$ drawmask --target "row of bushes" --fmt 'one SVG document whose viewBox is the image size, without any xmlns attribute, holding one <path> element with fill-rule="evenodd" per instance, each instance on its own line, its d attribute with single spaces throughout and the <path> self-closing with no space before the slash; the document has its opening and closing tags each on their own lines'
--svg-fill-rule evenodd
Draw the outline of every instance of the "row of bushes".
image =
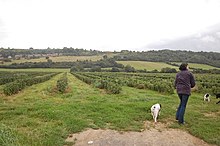
<svg viewBox="0 0 220 146">
<path fill-rule="evenodd" d="M 68 85 L 68 82 L 67 73 L 64 73 L 62 77 L 61 75 L 61 78 L 57 80 L 57 84 L 56 87 L 57 85 L 57 90 L 62 93 L 64 93 Z"/>
<path fill-rule="evenodd" d="M 37 76 L 42 76 L 47 74 L 49 73 L 43 72 L 8 72 L 2 71 L 4 72 L 0 72 L 0 85 L 6 84 L 12 82 L 14 82 L 16 80 L 28 78 L 31 76 L 33 78 Z"/>
<path fill-rule="evenodd" d="M 145 88 L 156 91 L 163 93 L 167 93 L 172 94 L 174 93 L 174 87 L 172 83 L 166 80 L 156 81 L 157 80 L 152 81 L 150 80 L 146 81 L 148 80 L 131 79 L 129 80 L 127 80 L 126 83 L 127 86 L 136 88 L 141 89 L 147 89 Z"/>
<path fill-rule="evenodd" d="M 32 77 L 24 79 L 14 80 L 16 81 L 5 84 L 4 88 L 3 86 L 3 91 L 5 95 L 10 95 L 15 94 L 22 90 L 23 89 L 27 86 L 31 86 L 31 85 L 40 83 L 48 80 L 52 77 L 56 75 L 58 73 L 53 73 L 46 75 L 42 76 L 38 76 L 33 78 Z"/>
<path fill-rule="evenodd" d="M 121 86 L 122 86 L 121 84 L 117 82 L 117 80 L 113 82 L 112 80 L 102 79 L 104 78 L 98 78 L 97 76 L 97 79 L 88 77 L 84 75 L 82 75 L 78 73 L 72 73 L 73 75 L 84 82 L 88 84 L 92 84 L 93 86 L 97 88 L 104 89 L 108 92 L 106 93 L 115 94 L 119 94 L 121 92 L 122 88 Z"/>
<path fill-rule="evenodd" d="M 118 84 L 119 82 L 122 86 L 123 85 L 140 89 L 148 89 L 156 91 L 163 93 L 167 93 L 172 94 L 174 93 L 174 76 L 173 76 L 166 74 L 160 75 L 162 74 L 143 74 L 125 73 L 85 73 L 81 73 L 84 75 L 88 77 L 90 76 L 92 77 L 96 76 L 96 78 L 107 78 L 107 79 L 112 81 L 113 82 L 117 81 Z"/>
</svg>

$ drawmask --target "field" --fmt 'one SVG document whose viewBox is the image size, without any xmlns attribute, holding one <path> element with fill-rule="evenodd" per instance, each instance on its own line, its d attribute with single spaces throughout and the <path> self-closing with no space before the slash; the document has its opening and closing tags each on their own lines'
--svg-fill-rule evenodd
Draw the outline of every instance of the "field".
<svg viewBox="0 0 220 146">
<path fill-rule="evenodd" d="M 204 64 L 190 63 L 189 62 L 189 67 L 201 69 L 205 70 L 212 69 L 219 69 L 219 68 L 208 65 Z M 181 63 L 177 63 L 175 64 L 179 64 Z"/>
<path fill-rule="evenodd" d="M 165 63 L 159 62 L 154 62 L 138 61 L 117 61 L 117 63 L 120 63 L 124 65 L 124 66 L 129 65 L 133 67 L 138 70 L 138 69 L 142 70 L 146 69 L 147 71 L 151 71 L 156 69 L 156 70 L 160 71 L 161 69 L 166 67 L 175 68 L 177 69 L 177 67 L 172 66 Z"/>
<path fill-rule="evenodd" d="M 170 68 L 176 68 L 174 69 L 178 70 L 178 67 L 166 64 L 167 63 L 159 62 L 155 62 L 139 61 L 116 61 L 119 63 L 123 64 L 124 66 L 129 65 L 130 65 L 136 69 L 144 70 L 145 68 L 148 71 L 156 70 L 155 69 L 159 71 L 163 68 L 169 67 Z M 194 68 L 198 68 L 206 70 L 211 69 L 220 69 L 212 66 L 203 64 L 189 63 L 189 66 Z M 179 64 L 181 63 L 177 63 L 175 64 Z"/>
<path fill-rule="evenodd" d="M 88 60 L 95 61 L 99 60 L 103 58 L 103 55 L 99 55 L 95 56 L 64 56 L 52 57 L 52 56 L 48 58 L 50 59 L 54 62 L 69 62 L 78 61 L 76 60 L 81 61 Z M 17 63 L 32 62 L 47 62 L 47 60 L 44 56 L 43 58 L 31 59 L 24 59 L 16 60 L 12 60 L 12 62 L 5 62 L 4 65 L 8 65 L 13 63 Z M 110 56 L 112 56 L 111 54 Z"/>
<path fill-rule="evenodd" d="M 119 94 L 114 94 L 108 93 L 106 89 L 95 88 L 101 85 L 97 81 L 93 84 L 87 84 L 83 82 L 70 73 L 67 73 L 68 82 L 68 86 L 64 93 L 60 93 L 57 89 L 57 81 L 63 76 L 65 71 L 63 71 L 44 82 L 32 85 L 27 87 L 15 94 L 8 96 L 4 95 L 3 91 L 4 85 L 0 85 L 0 111 L 1 115 L 0 120 L 0 145 L 36 145 L 40 146 L 51 145 L 72 145 L 73 143 L 64 142 L 70 133 L 74 133 L 85 130 L 87 128 L 100 129 L 112 129 L 120 131 L 142 131 L 144 121 L 153 121 L 149 111 L 151 105 L 158 102 L 162 104 L 163 108 L 159 120 L 159 122 L 168 124 L 168 128 L 175 128 L 190 132 L 193 135 L 200 138 L 209 143 L 213 144 L 220 145 L 219 133 L 220 121 L 220 114 L 219 105 L 215 104 L 218 101 L 213 96 L 210 103 L 203 102 L 203 93 L 193 92 L 188 103 L 185 117 L 186 125 L 182 126 L 176 123 L 175 118 L 175 112 L 179 102 L 176 93 L 169 93 L 151 90 L 147 88 L 137 89 L 141 86 L 127 86 L 132 84 L 125 85 L 125 82 L 121 83 L 120 79 L 124 81 L 131 79 L 137 83 L 143 84 L 142 82 L 138 82 L 140 78 L 145 78 L 147 82 L 149 78 L 165 81 L 169 81 L 174 78 L 175 74 L 118 74 L 104 73 L 80 74 L 81 76 L 94 79 L 104 78 L 122 85 Z M 213 80 L 217 80 L 217 86 L 218 84 L 219 75 L 213 75 Z M 202 75 L 199 79 L 205 79 Z M 118 77 L 116 81 L 114 77 Z"/>
</svg>

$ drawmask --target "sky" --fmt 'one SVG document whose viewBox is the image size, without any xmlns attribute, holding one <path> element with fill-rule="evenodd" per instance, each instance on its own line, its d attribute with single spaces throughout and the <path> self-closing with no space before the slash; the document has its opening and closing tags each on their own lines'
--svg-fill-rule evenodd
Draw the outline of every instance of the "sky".
<svg viewBox="0 0 220 146">
<path fill-rule="evenodd" d="M 16 48 L 27 49 L 31 47 L 35 49 L 58 48 L 68 47 L 99 50 L 104 51 L 135 50 L 139 51 L 145 49 L 145 46 L 152 43 L 167 40 L 171 40 L 176 38 L 190 35 L 201 31 L 210 26 L 220 23 L 220 0 L 0 0 L 0 47 L 9 48 Z"/>
</svg>

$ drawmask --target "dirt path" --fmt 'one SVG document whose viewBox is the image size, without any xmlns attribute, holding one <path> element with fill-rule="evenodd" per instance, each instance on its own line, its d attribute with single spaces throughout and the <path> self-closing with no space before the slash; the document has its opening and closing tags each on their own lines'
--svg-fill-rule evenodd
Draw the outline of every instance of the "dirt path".
<svg viewBox="0 0 220 146">
<path fill-rule="evenodd" d="M 120 132 L 112 130 L 104 130 L 100 129 L 98 130 L 89 129 L 80 133 L 72 134 L 65 140 L 68 142 L 75 142 L 74 146 L 107 146 L 210 146 L 212 145 L 208 144 L 202 140 L 195 137 L 184 131 L 183 131 L 176 129 L 168 129 L 162 124 L 158 124 L 153 127 L 146 127 L 146 129 L 141 132 Z M 146 122 L 145 125 L 147 125 Z"/>
</svg>

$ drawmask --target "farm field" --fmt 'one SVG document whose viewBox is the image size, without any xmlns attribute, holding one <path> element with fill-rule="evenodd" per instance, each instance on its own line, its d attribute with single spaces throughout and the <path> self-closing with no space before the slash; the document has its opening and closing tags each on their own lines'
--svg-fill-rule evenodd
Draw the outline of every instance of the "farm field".
<svg viewBox="0 0 220 146">
<path fill-rule="evenodd" d="M 138 89 L 143 82 L 138 82 L 145 78 L 147 82 L 151 78 L 160 80 L 169 84 L 175 75 L 173 74 L 132 74 L 124 73 L 120 74 L 104 73 L 78 73 L 79 76 L 89 79 L 96 80 L 94 83 L 87 84 L 68 72 L 67 74 L 68 82 L 68 86 L 64 93 L 60 93 L 57 89 L 57 81 L 64 75 L 65 70 L 46 81 L 26 87 L 18 93 L 8 96 L 4 95 L 3 91 L 4 85 L 0 85 L 0 111 L 1 115 L 0 120 L 0 130 L 1 134 L 0 141 L 0 145 L 36 145 L 40 146 L 49 145 L 71 145 L 75 144 L 64 142 L 70 133 L 74 133 L 82 131 L 88 128 L 99 129 L 111 129 L 121 131 L 142 131 L 144 125 L 144 121 L 153 121 L 149 110 L 151 105 L 158 102 L 162 104 L 162 108 L 161 115 L 158 120 L 161 123 L 167 124 L 168 128 L 180 129 L 188 132 L 195 136 L 200 138 L 209 143 L 213 144 L 220 145 L 219 133 L 220 121 L 220 112 L 219 105 L 215 104 L 218 101 L 213 96 L 210 103 L 203 102 L 203 93 L 193 92 L 189 100 L 185 117 L 187 122 L 185 126 L 181 126 L 175 122 L 175 112 L 179 102 L 176 93 L 167 93 L 163 91 L 154 91 L 147 88 Z M 98 82 L 102 78 L 112 83 L 116 83 L 122 85 L 119 94 L 109 94 L 105 88 L 101 89 Z M 219 75 L 213 75 L 212 77 L 218 87 L 219 84 Z M 202 86 L 204 76 L 195 75 Z M 131 78 L 133 82 L 121 82 L 130 80 Z M 207 75 L 206 79 L 211 75 Z"/>
<path fill-rule="evenodd" d="M 220 69 L 220 68 L 214 67 L 209 65 L 203 64 L 193 63 L 189 63 L 190 67 L 195 68 L 206 70 L 211 69 Z M 178 64 L 180 65 L 180 63 L 175 63 Z"/>
<path fill-rule="evenodd" d="M 176 68 L 174 69 L 178 70 L 178 67 L 166 64 L 167 63 L 159 62 L 155 62 L 139 61 L 117 61 L 117 63 L 120 63 L 124 65 L 124 66 L 129 65 L 130 65 L 136 69 L 144 70 L 145 69 L 149 71 L 155 70 L 155 69 L 159 71 L 163 68 L 169 67 L 170 68 Z M 198 68 L 206 70 L 211 69 L 220 69 L 220 68 L 218 68 L 208 65 L 203 64 L 189 63 L 189 66 L 193 68 Z M 179 64 L 181 63 L 177 63 L 175 64 Z"/>
<path fill-rule="evenodd" d="M 145 68 L 148 71 L 156 70 L 155 69 L 159 71 L 163 68 L 169 67 L 170 68 L 174 68 L 178 69 L 178 67 L 175 67 L 171 65 L 165 64 L 167 63 L 159 62 L 155 62 L 139 61 L 117 61 L 117 63 L 120 63 L 124 65 L 124 66 L 129 65 L 135 68 L 136 69 L 144 70 Z"/>
<path fill-rule="evenodd" d="M 54 62 L 73 62 L 78 60 L 81 61 L 88 60 L 95 61 L 99 60 L 103 58 L 103 55 L 98 55 L 94 56 L 64 56 L 52 57 L 52 56 L 48 58 L 50 59 Z M 12 60 L 12 62 L 5 62 L 4 65 L 9 65 L 13 63 L 17 63 L 32 62 L 47 62 L 47 59 L 44 57 L 40 58 L 34 59 L 24 59 L 16 60 Z M 110 56 L 113 56 L 111 53 Z"/>
</svg>

